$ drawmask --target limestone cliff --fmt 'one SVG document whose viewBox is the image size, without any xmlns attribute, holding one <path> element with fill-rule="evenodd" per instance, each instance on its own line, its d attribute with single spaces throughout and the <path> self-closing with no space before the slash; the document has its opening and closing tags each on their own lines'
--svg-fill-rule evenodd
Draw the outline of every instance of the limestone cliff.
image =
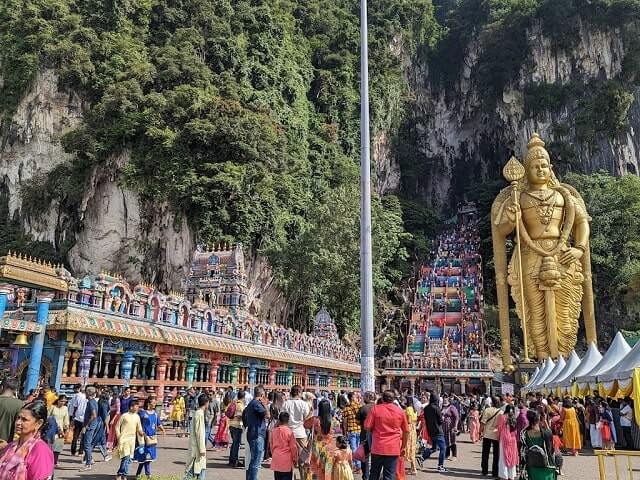
<svg viewBox="0 0 640 480">
<path fill-rule="evenodd" d="M 555 167 L 560 171 L 590 172 L 604 170 L 616 175 L 639 172 L 640 139 L 636 133 L 640 127 L 639 89 L 631 87 L 634 97 L 627 111 L 623 112 L 625 126 L 614 132 L 596 128 L 585 133 L 590 118 L 584 113 L 585 105 L 609 81 L 620 79 L 628 48 L 619 29 L 596 26 L 579 20 L 577 34 L 568 48 L 563 46 L 546 34 L 541 21 L 532 21 L 526 32 L 526 44 L 517 74 L 498 92 L 488 91 L 479 76 L 488 68 L 483 62 L 482 53 L 486 46 L 483 32 L 475 33 L 465 46 L 461 69 L 454 83 L 444 85 L 434 79 L 433 65 L 427 59 L 409 67 L 407 73 L 413 95 L 403 141 L 412 146 L 401 145 L 403 152 L 415 148 L 411 159 L 400 158 L 404 189 L 408 195 L 416 195 L 440 210 L 463 198 L 468 188 L 481 179 L 487 180 L 498 178 L 511 150 L 521 157 L 526 150 L 527 140 L 533 132 L 539 132 L 548 144 Z M 596 117 L 608 112 L 595 112 Z M 558 95 L 549 97 L 549 90 Z"/>
<path fill-rule="evenodd" d="M 70 269 L 77 277 L 104 270 L 122 274 L 131 281 L 143 280 L 170 290 L 179 290 L 195 248 L 195 234 L 184 216 L 174 211 L 168 203 L 149 205 L 121 181 L 121 172 L 129 160 L 129 153 L 125 151 L 112 157 L 106 164 L 90 172 L 80 201 L 74 209 L 55 200 L 38 209 L 30 210 L 23 202 L 25 192 L 70 158 L 59 141 L 62 135 L 82 122 L 83 104 L 76 94 L 59 90 L 56 73 L 52 70 L 44 70 L 38 75 L 31 88 L 21 101 L 3 138 L 0 153 L 0 175 L 3 193 L 8 199 L 9 215 L 19 220 L 25 232 L 35 240 L 49 243 L 64 256 Z M 274 286 L 270 268 L 262 257 L 253 256 L 250 267 L 250 301 L 255 312 L 262 313 L 262 304 L 278 303 L 282 296 Z"/>
</svg>

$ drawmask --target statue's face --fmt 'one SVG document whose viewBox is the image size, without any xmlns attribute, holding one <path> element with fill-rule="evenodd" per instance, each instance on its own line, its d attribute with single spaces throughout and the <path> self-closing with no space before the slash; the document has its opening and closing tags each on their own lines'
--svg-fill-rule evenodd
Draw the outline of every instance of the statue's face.
<svg viewBox="0 0 640 480">
<path fill-rule="evenodd" d="M 535 159 L 530 162 L 527 173 L 527 177 L 530 184 L 535 186 L 546 185 L 550 181 L 551 177 L 551 166 L 547 159 L 543 158 L 538 158 L 540 159 Z"/>
</svg>

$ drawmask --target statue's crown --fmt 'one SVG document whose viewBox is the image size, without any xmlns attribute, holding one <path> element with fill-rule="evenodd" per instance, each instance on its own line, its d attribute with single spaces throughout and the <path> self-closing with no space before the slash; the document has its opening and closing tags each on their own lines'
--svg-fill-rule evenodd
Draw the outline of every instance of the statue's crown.
<svg viewBox="0 0 640 480">
<path fill-rule="evenodd" d="M 540 137 L 538 133 L 533 133 L 527 145 L 528 151 L 525 160 L 525 167 L 528 167 L 528 165 L 532 160 L 539 159 L 543 158 L 550 162 L 550 158 L 548 153 L 545 148 L 545 143 Z"/>
</svg>

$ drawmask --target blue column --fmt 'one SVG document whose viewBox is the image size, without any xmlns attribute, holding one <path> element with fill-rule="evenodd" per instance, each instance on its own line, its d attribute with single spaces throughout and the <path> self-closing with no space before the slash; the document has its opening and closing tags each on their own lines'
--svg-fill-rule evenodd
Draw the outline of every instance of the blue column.
<svg viewBox="0 0 640 480">
<path fill-rule="evenodd" d="M 124 386 L 129 386 L 131 377 L 133 362 L 135 356 L 133 352 L 129 351 L 124 353 L 121 362 L 121 373 L 124 380 Z"/>
<path fill-rule="evenodd" d="M 249 367 L 249 375 L 248 382 L 251 386 L 255 386 L 256 384 L 256 378 L 257 370 L 256 365 L 255 363 L 251 363 Z"/>
<path fill-rule="evenodd" d="M 55 344 L 53 368 L 54 370 L 53 374 L 56 391 L 60 392 L 61 381 L 63 374 L 64 361 L 65 361 L 64 355 L 68 344 L 66 340 L 58 340 Z"/>
<path fill-rule="evenodd" d="M 37 305 L 36 320 L 38 324 L 43 326 L 43 330 L 33 338 L 29 362 L 24 389 L 25 396 L 31 389 L 35 389 L 39 385 L 41 363 L 46 333 L 46 328 L 50 303 L 54 297 L 54 293 L 50 292 L 40 292 L 37 297 Z"/>
<path fill-rule="evenodd" d="M 8 295 L 13 292 L 13 287 L 8 284 L 0 284 L 0 321 L 2 320 L 6 307 L 8 300 Z"/>
</svg>

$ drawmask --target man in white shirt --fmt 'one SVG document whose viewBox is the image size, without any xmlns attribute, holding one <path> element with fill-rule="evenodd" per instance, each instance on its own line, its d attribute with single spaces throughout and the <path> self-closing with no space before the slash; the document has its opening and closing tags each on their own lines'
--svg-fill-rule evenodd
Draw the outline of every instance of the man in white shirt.
<svg viewBox="0 0 640 480">
<path fill-rule="evenodd" d="M 289 425 L 295 437 L 298 449 L 298 454 L 300 454 L 301 450 L 306 448 L 308 443 L 306 431 L 304 425 L 304 421 L 311 416 L 312 412 L 308 402 L 301 398 L 301 387 L 296 385 L 291 388 L 290 399 L 286 401 L 283 406 L 283 410 L 289 414 Z M 300 478 L 305 478 L 304 466 L 301 462 L 300 467 Z"/>
<path fill-rule="evenodd" d="M 634 414 L 633 410 L 632 401 L 630 397 L 626 397 L 621 401 L 620 416 L 620 423 L 626 448 L 630 450 L 634 450 L 634 445 L 632 433 L 632 423 L 634 419 Z"/>
<path fill-rule="evenodd" d="M 74 388 L 74 392 L 68 405 L 69 416 L 72 420 L 74 425 L 73 436 L 71 446 L 71 456 L 76 455 L 77 446 L 81 435 L 81 431 L 84 426 L 84 417 L 87 404 L 87 399 L 83 390 L 82 385 L 78 384 Z M 78 454 L 82 456 L 83 454 L 83 443 L 81 440 Z"/>
<path fill-rule="evenodd" d="M 244 402 L 245 408 L 253 399 L 253 395 L 251 394 L 249 386 L 245 386 L 244 389 L 245 394 L 244 398 Z"/>
</svg>

